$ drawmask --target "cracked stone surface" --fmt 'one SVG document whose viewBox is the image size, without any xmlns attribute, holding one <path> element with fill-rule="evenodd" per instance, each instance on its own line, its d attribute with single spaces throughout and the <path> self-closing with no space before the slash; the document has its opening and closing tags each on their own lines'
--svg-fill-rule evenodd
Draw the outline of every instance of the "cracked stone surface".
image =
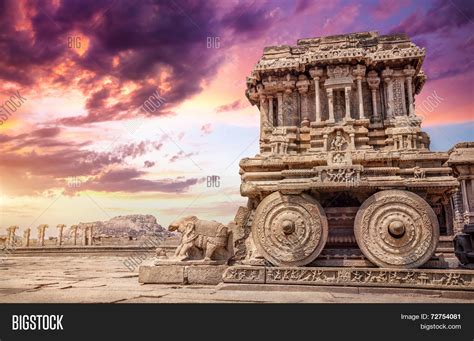
<svg viewBox="0 0 474 341">
<path fill-rule="evenodd" d="M 125 256 L 76 256 L 10 257 L 0 266 L 0 303 L 277 303 L 401 303 L 405 302 L 424 303 L 428 300 L 432 303 L 445 303 L 452 302 L 467 303 L 473 301 L 473 297 L 461 299 L 454 296 L 445 297 L 445 291 L 431 291 L 422 295 L 417 291 L 402 291 L 364 290 L 356 288 L 288 288 L 288 286 L 271 286 L 251 288 L 240 285 L 200 286 L 156 285 L 144 285 L 138 283 L 138 269 L 132 273 L 124 266 Z"/>
</svg>

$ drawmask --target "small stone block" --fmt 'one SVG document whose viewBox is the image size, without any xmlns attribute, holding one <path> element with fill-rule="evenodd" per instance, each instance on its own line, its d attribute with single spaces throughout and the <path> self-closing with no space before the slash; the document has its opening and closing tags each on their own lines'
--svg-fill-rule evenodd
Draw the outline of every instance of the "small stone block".
<svg viewBox="0 0 474 341">
<path fill-rule="evenodd" d="M 185 266 L 174 265 L 170 265 L 150 266 L 146 265 L 144 266 L 140 266 L 139 271 L 139 283 L 154 284 L 185 284 L 184 270 Z"/>
</svg>

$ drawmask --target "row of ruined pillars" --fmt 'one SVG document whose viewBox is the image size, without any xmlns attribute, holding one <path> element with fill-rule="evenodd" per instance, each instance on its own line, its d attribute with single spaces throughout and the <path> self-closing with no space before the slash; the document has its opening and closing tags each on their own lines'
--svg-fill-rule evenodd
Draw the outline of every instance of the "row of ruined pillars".
<svg viewBox="0 0 474 341">
<path fill-rule="evenodd" d="M 84 225 L 82 228 L 83 232 L 82 236 L 81 245 L 92 245 L 93 239 L 93 225 Z M 7 228 L 7 234 L 6 243 L 5 243 L 7 247 L 14 247 L 16 238 L 16 230 L 20 228 L 15 225 Z M 48 224 L 38 225 L 37 229 L 38 233 L 37 238 L 37 246 L 45 246 L 45 235 L 46 229 L 50 226 L 46 225 Z M 56 243 L 57 247 L 63 245 L 64 240 L 64 236 L 63 232 L 66 225 L 62 224 L 57 225 L 58 231 L 58 235 Z M 26 247 L 30 246 L 30 242 L 31 228 L 26 228 L 23 233 L 22 246 Z M 78 233 L 79 225 L 71 225 L 72 237 L 72 245 L 78 245 Z"/>
</svg>

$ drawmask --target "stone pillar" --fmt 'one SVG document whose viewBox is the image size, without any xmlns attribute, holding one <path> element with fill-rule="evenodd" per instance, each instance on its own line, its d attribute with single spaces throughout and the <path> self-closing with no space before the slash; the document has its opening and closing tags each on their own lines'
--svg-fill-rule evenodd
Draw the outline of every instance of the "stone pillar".
<svg viewBox="0 0 474 341">
<path fill-rule="evenodd" d="M 280 92 L 278 92 L 277 95 L 278 113 L 277 111 L 277 122 L 278 126 L 283 126 L 283 94 Z"/>
<path fill-rule="evenodd" d="M 401 91 L 402 97 L 401 99 L 402 103 L 402 107 L 403 113 L 406 117 L 408 115 L 406 102 L 405 99 L 405 90 L 406 92 L 405 86 L 405 82 L 401 81 L 400 83 L 401 87 Z"/>
<path fill-rule="evenodd" d="M 373 116 L 375 121 L 381 120 L 380 119 L 380 115 L 378 114 L 377 103 L 377 90 L 379 86 L 380 82 L 380 79 L 375 71 L 371 71 L 368 73 L 368 77 L 367 79 L 368 85 L 371 90 L 372 98 Z"/>
<path fill-rule="evenodd" d="M 412 145 L 413 136 L 411 135 L 407 135 L 407 145 L 408 149 L 413 149 L 413 143 Z"/>
<path fill-rule="evenodd" d="M 326 88 L 327 93 L 328 103 L 328 107 L 329 117 L 328 122 L 333 123 L 335 122 L 334 116 L 334 112 L 333 93 L 333 89 L 331 88 L 327 89 Z"/>
<path fill-rule="evenodd" d="M 408 100 L 408 116 L 413 116 L 415 115 L 414 106 L 413 94 L 412 79 L 415 73 L 413 66 L 409 65 L 404 69 L 404 73 L 406 77 L 405 79 L 406 81 L 406 89 Z"/>
<path fill-rule="evenodd" d="M 268 102 L 268 121 L 271 126 L 275 126 L 274 122 L 273 107 L 273 96 L 269 95 L 267 96 Z"/>
<path fill-rule="evenodd" d="M 77 245 L 77 233 L 78 225 L 72 225 L 71 228 L 73 235 L 73 245 Z"/>
<path fill-rule="evenodd" d="M 394 117 L 394 104 L 393 85 L 393 81 L 392 77 L 393 73 L 393 70 L 388 67 L 386 67 L 382 72 L 382 76 L 384 81 L 386 85 L 387 97 L 387 118 L 390 119 Z"/>
<path fill-rule="evenodd" d="M 259 96 L 260 102 L 260 140 L 263 140 L 264 136 L 264 129 L 268 126 L 267 113 L 265 106 L 266 104 L 266 97 L 265 95 L 261 95 Z"/>
<path fill-rule="evenodd" d="M 321 122 L 321 116 L 320 101 L 320 97 L 319 90 L 320 92 L 319 81 L 323 74 L 323 70 L 319 68 L 312 68 L 310 71 L 310 75 L 313 77 L 315 90 L 315 121 L 317 122 Z"/>
<path fill-rule="evenodd" d="M 23 241 L 22 245 L 23 247 L 27 247 L 29 246 L 29 242 L 31 230 L 32 229 L 28 228 L 24 231 L 23 236 Z"/>
<path fill-rule="evenodd" d="M 462 213 L 464 214 L 468 214 L 469 212 L 469 205 L 467 195 L 466 181 L 467 180 L 463 179 L 459 182 L 461 182 L 461 186 L 462 202 L 463 206 Z"/>
<path fill-rule="evenodd" d="M 60 246 L 62 245 L 63 239 L 63 230 L 66 225 L 62 224 L 58 224 L 60 225 L 57 225 L 58 230 L 59 230 L 58 232 L 57 245 Z"/>
<path fill-rule="evenodd" d="M 463 204 L 462 203 L 461 192 L 460 190 L 456 190 L 451 198 L 452 198 L 454 210 L 454 218 L 456 222 L 455 234 L 456 233 L 458 233 L 462 231 L 462 225 L 463 219 L 462 215 L 463 207 L 462 209 Z"/>
<path fill-rule="evenodd" d="M 462 233 L 463 229 L 463 220 L 462 209 L 463 211 L 462 204 L 461 192 L 460 190 L 456 190 L 452 196 L 452 200 L 454 208 L 454 212 L 455 222 L 453 229 L 454 230 L 454 234 Z"/>
<path fill-rule="evenodd" d="M 10 227 L 6 229 L 7 231 L 6 243 L 5 245 L 6 247 L 10 247 L 11 243 L 12 236 L 12 232 L 11 227 Z"/>
<path fill-rule="evenodd" d="M 353 133 L 351 133 L 349 134 L 350 138 L 350 145 L 352 150 L 355 150 L 355 134 Z"/>
<path fill-rule="evenodd" d="M 7 237 L 6 246 L 9 247 L 14 247 L 15 245 L 15 237 L 16 231 L 19 227 L 15 225 L 8 227 L 7 232 Z"/>
<path fill-rule="evenodd" d="M 85 246 L 87 245 L 87 241 L 88 227 L 89 226 L 85 225 L 83 227 L 83 234 L 82 245 Z"/>
<path fill-rule="evenodd" d="M 43 225 L 38 226 L 38 246 L 44 246 L 45 242 L 45 229 L 49 227 L 48 226 L 47 224 L 43 224 Z"/>
<path fill-rule="evenodd" d="M 92 246 L 93 244 L 93 227 L 95 227 L 91 224 L 89 227 L 89 245 Z"/>
<path fill-rule="evenodd" d="M 296 84 L 296 86 L 299 92 L 301 100 L 301 119 L 308 117 L 308 103 L 307 94 L 309 86 L 309 81 L 305 75 L 300 75 Z"/>
<path fill-rule="evenodd" d="M 351 119 L 350 104 L 351 106 L 350 100 L 351 88 L 349 87 L 345 87 L 345 119 L 346 121 L 351 120 Z"/>
<path fill-rule="evenodd" d="M 357 81 L 358 101 L 359 115 L 359 119 L 365 119 L 365 116 L 363 104 L 362 81 L 363 77 L 365 76 L 366 68 L 365 66 L 358 64 L 354 70 L 353 71 L 354 76 L 355 76 Z"/>
</svg>

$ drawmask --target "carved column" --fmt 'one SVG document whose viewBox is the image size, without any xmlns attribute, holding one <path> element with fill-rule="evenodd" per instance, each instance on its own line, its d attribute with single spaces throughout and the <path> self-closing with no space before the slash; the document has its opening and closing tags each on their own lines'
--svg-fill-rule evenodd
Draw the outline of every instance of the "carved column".
<svg viewBox="0 0 474 341">
<path fill-rule="evenodd" d="M 335 121 L 334 116 L 334 112 L 333 93 L 333 89 L 331 88 L 327 89 L 326 88 L 327 93 L 328 103 L 328 107 L 329 117 L 328 122 L 334 123 Z"/>
<path fill-rule="evenodd" d="M 408 116 L 413 116 L 415 115 L 414 106 L 413 94 L 412 79 L 413 75 L 414 76 L 415 72 L 414 68 L 410 65 L 409 65 L 404 69 L 404 73 L 406 77 L 405 79 L 406 81 L 406 88 L 408 100 Z"/>
<path fill-rule="evenodd" d="M 355 134 L 353 133 L 351 133 L 349 134 L 350 138 L 350 145 L 352 150 L 355 150 Z"/>
<path fill-rule="evenodd" d="M 78 225 L 72 225 L 71 228 L 73 235 L 73 245 L 77 245 L 77 233 Z"/>
<path fill-rule="evenodd" d="M 268 125 L 266 107 L 265 109 L 266 96 L 262 94 L 259 96 L 260 102 L 260 140 L 263 140 L 264 136 L 264 130 Z"/>
<path fill-rule="evenodd" d="M 380 79 L 375 71 L 371 71 L 368 73 L 368 77 L 367 79 L 368 85 L 371 90 L 372 98 L 373 116 L 375 121 L 381 120 L 380 119 L 380 117 L 378 113 L 377 104 L 377 90 L 379 86 L 380 82 Z"/>
<path fill-rule="evenodd" d="M 6 247 L 10 247 L 11 243 L 12 235 L 12 231 L 10 226 L 8 229 L 7 227 L 7 234 L 6 243 Z"/>
<path fill-rule="evenodd" d="M 351 88 L 349 87 L 345 87 L 345 120 L 351 120 L 350 105 L 351 105 L 350 100 Z"/>
<path fill-rule="evenodd" d="M 11 226 L 7 229 L 7 241 L 6 246 L 9 247 L 14 247 L 15 245 L 15 239 L 16 229 L 20 228 L 19 227 L 15 225 Z"/>
<path fill-rule="evenodd" d="M 29 228 L 28 228 L 24 231 L 23 236 L 23 244 L 22 242 L 23 247 L 28 247 L 29 245 L 31 229 Z"/>
<path fill-rule="evenodd" d="M 303 119 L 308 117 L 308 101 L 307 94 L 309 86 L 309 82 L 306 77 L 305 75 L 300 75 L 296 84 L 297 87 L 300 94 L 301 100 L 301 117 L 302 121 Z"/>
<path fill-rule="evenodd" d="M 365 119 L 364 109 L 363 104 L 362 81 L 363 77 L 365 76 L 366 68 L 365 66 L 358 64 L 354 70 L 353 71 L 354 76 L 355 76 L 357 81 L 358 101 L 359 115 L 359 119 Z"/>
<path fill-rule="evenodd" d="M 60 246 L 62 245 L 63 239 L 63 230 L 66 225 L 62 224 L 58 224 L 60 225 L 57 225 L 58 230 L 59 230 L 58 232 L 57 245 Z"/>
<path fill-rule="evenodd" d="M 323 137 L 323 150 L 326 151 L 328 150 L 328 134 L 324 134 Z"/>
<path fill-rule="evenodd" d="M 278 126 L 283 126 L 283 95 L 280 91 L 279 93 L 278 91 L 277 96 L 278 109 L 277 116 L 277 122 Z"/>
<path fill-rule="evenodd" d="M 408 115 L 406 102 L 405 99 L 405 90 L 406 92 L 405 86 L 405 82 L 401 81 L 400 80 L 401 92 L 401 98 L 403 114 L 406 116 Z"/>
<path fill-rule="evenodd" d="M 274 119 L 273 112 L 273 96 L 268 95 L 267 97 L 268 101 L 268 121 L 271 126 L 275 126 L 273 119 Z"/>
<path fill-rule="evenodd" d="M 382 72 L 382 76 L 384 81 L 386 85 L 387 95 L 387 118 L 390 119 L 394 117 L 394 104 L 393 85 L 393 81 L 392 77 L 393 73 L 393 70 L 388 67 L 386 67 Z"/>
<path fill-rule="evenodd" d="M 93 227 L 95 226 L 91 225 L 89 227 L 89 245 L 92 246 L 93 244 Z"/>
<path fill-rule="evenodd" d="M 469 204 L 467 196 L 466 180 L 464 179 L 463 179 L 459 182 L 461 182 L 462 203 L 463 203 L 463 214 L 468 214 L 469 212 Z"/>
<path fill-rule="evenodd" d="M 45 242 L 45 230 L 48 226 L 47 224 L 43 224 L 38 227 L 38 245 L 40 246 L 44 246 Z"/>
<path fill-rule="evenodd" d="M 319 68 L 314 68 L 310 70 L 310 75 L 313 77 L 315 90 L 315 121 L 317 122 L 321 122 L 321 114 L 320 101 L 320 97 L 319 90 L 320 92 L 319 81 L 323 74 L 323 70 Z"/>
<path fill-rule="evenodd" d="M 87 241 L 88 227 L 89 226 L 85 225 L 83 227 L 82 245 L 85 246 L 87 245 Z"/>
</svg>

